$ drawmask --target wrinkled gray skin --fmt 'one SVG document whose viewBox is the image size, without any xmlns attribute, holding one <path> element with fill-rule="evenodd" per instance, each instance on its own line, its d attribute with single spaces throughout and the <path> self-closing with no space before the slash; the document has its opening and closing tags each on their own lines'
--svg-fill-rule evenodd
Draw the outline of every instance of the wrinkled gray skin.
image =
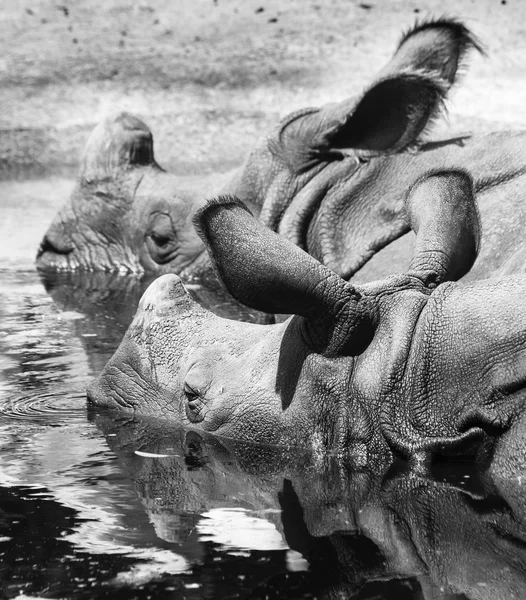
<svg viewBox="0 0 526 600">
<path fill-rule="evenodd" d="M 95 130 L 87 144 L 77 187 L 50 227 L 38 252 L 37 265 L 40 270 L 89 269 L 153 274 L 176 273 L 186 279 L 192 275 L 208 274 L 211 266 L 204 245 L 193 229 L 192 218 L 208 197 L 232 193 L 245 202 L 262 223 L 298 245 L 347 280 L 381 249 L 410 230 L 402 214 L 405 191 L 429 169 L 463 168 L 472 173 L 483 215 L 500 206 L 506 219 L 521 207 L 520 178 L 525 171 L 524 133 L 503 133 L 480 137 L 469 136 L 425 144 L 420 141 L 440 109 L 468 49 L 478 46 L 466 28 L 456 22 L 443 20 L 417 26 L 404 37 L 392 59 L 360 97 L 316 108 L 303 109 L 285 118 L 271 134 L 262 139 L 235 173 L 198 181 L 193 189 L 182 189 L 179 178 L 163 171 L 154 160 L 152 134 L 143 122 L 126 113 L 104 121 Z M 366 274 L 361 280 L 372 280 L 393 272 L 391 252 L 389 260 L 380 259 L 385 272 Z M 500 245 L 507 243 L 494 221 L 488 231 Z M 406 268 L 412 250 L 403 247 L 397 269 Z"/>
<path fill-rule="evenodd" d="M 118 346 L 134 316 L 139 300 L 151 281 L 149 278 L 122 277 L 117 273 L 72 271 L 49 273 L 42 278 L 46 291 L 60 310 L 66 312 L 72 311 L 84 317 L 73 321 L 72 326 L 85 351 L 90 371 L 95 374 L 101 371 Z M 257 311 L 252 311 L 238 303 L 223 289 L 216 287 L 192 285 L 187 288 L 193 299 L 221 317 L 259 323 L 264 322 Z M 87 332 L 97 334 L 85 336 Z"/>
<path fill-rule="evenodd" d="M 197 226 L 223 283 L 236 299 L 265 312 L 295 314 L 284 323 L 266 326 L 223 320 L 191 301 L 179 277 L 168 274 L 156 280 L 143 295 L 135 318 L 117 351 L 87 393 L 93 404 L 180 422 L 196 429 L 238 439 L 348 453 L 365 464 L 380 457 L 400 456 L 422 465 L 435 454 L 472 455 L 495 451 L 497 456 L 518 444 L 524 457 L 524 444 L 512 433 L 521 427 L 526 376 L 526 276 L 496 277 L 469 283 L 460 280 L 475 261 L 480 244 L 480 229 L 470 176 L 458 171 L 432 173 L 411 187 L 405 201 L 406 218 L 417 235 L 414 253 L 407 273 L 355 287 L 252 217 L 237 199 L 225 198 L 209 203 L 197 216 Z M 515 242 L 524 246 L 523 236 Z"/>
<path fill-rule="evenodd" d="M 227 506 L 240 509 L 272 523 L 290 546 L 309 561 L 310 590 L 316 598 L 331 599 L 354 598 L 360 588 L 371 581 L 392 581 L 409 577 L 418 579 L 424 600 L 458 600 L 474 597 L 481 600 L 523 600 L 526 587 L 526 514 L 521 486 L 524 467 L 510 470 L 496 479 L 495 474 L 478 474 L 473 466 L 447 470 L 448 481 L 439 470 L 435 478 L 410 471 L 386 474 L 388 465 L 377 463 L 364 467 L 333 457 L 262 446 L 222 439 L 153 420 L 96 415 L 96 424 L 107 436 L 107 442 L 135 487 L 158 537 L 178 546 L 178 552 L 194 564 L 206 562 L 206 556 L 196 551 L 192 533 L 209 522 L 203 513 Z M 297 597 L 297 589 L 289 590 L 287 578 L 277 581 L 280 571 L 278 562 L 259 584 L 260 594 L 279 585 L 282 597 Z M 213 530 L 230 534 L 227 523 L 219 521 Z M 164 456 L 162 460 L 140 457 L 135 451 Z M 210 596 L 220 596 L 211 577 L 208 581 Z M 391 588 L 390 598 L 396 597 Z"/>
</svg>

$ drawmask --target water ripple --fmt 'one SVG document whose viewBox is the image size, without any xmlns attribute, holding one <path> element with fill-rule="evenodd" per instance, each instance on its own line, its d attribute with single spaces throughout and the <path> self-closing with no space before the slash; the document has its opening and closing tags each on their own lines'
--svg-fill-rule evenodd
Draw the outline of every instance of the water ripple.
<svg viewBox="0 0 526 600">
<path fill-rule="evenodd" d="M 9 419 L 19 421 L 28 421 L 52 425 L 58 422 L 69 421 L 81 419 L 85 421 L 86 413 L 86 399 L 85 392 L 58 392 L 47 394 L 37 394 L 8 399 L 0 404 L 0 415 Z"/>
</svg>

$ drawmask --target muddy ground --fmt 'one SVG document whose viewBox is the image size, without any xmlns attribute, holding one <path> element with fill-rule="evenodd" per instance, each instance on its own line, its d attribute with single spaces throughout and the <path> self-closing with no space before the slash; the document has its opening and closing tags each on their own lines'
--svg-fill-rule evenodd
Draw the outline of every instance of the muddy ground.
<svg viewBox="0 0 526 600">
<path fill-rule="evenodd" d="M 516 127 L 526 123 L 523 113 L 526 105 L 526 2 L 522 0 L 416 0 L 412 1 L 363 0 L 100 0 L 3 0 L 0 4 L 0 179 L 55 173 L 73 174 L 88 133 L 106 112 L 125 108 L 143 118 L 154 132 L 158 162 L 179 174 L 196 174 L 236 166 L 256 138 L 280 116 L 295 108 L 340 99 L 358 93 L 394 50 L 400 34 L 418 19 L 446 15 L 463 19 L 485 44 L 489 57 L 472 55 L 464 77 L 450 98 L 450 125 L 437 125 L 464 131 Z"/>
</svg>

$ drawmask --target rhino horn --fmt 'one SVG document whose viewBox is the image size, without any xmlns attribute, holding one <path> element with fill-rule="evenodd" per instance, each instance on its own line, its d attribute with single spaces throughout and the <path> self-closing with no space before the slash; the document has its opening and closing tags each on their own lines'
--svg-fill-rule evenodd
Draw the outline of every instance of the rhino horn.
<svg viewBox="0 0 526 600">
<path fill-rule="evenodd" d="M 89 138 L 83 154 L 80 173 L 81 179 L 87 182 L 106 179 L 113 176 L 117 170 L 136 165 L 155 165 L 152 133 L 146 124 L 138 118 L 126 112 L 122 112 L 104 119 L 96 126 Z"/>
<path fill-rule="evenodd" d="M 219 277 L 233 297 L 247 306 L 265 312 L 283 314 L 294 314 L 304 318 L 302 322 L 305 341 L 312 350 L 326 356 L 359 354 L 372 338 L 375 319 L 374 310 L 367 299 L 350 284 L 289 241 L 262 225 L 236 197 L 229 196 L 210 201 L 195 215 L 194 224 L 205 243 Z"/>
<path fill-rule="evenodd" d="M 411 227 L 416 234 L 415 248 L 409 271 L 422 279 L 431 287 L 448 280 L 457 280 L 467 273 L 474 263 L 478 254 L 480 242 L 480 222 L 474 194 L 473 181 L 469 174 L 460 170 L 453 171 L 440 171 L 428 173 L 411 187 L 405 199 L 405 209 Z"/>
</svg>

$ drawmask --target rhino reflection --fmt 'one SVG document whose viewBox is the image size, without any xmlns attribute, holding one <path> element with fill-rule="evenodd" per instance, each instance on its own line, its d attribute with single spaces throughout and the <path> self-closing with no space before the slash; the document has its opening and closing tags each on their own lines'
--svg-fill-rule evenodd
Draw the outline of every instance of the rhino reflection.
<svg viewBox="0 0 526 600">
<path fill-rule="evenodd" d="M 280 533 L 288 547 L 300 553 L 309 563 L 309 587 L 320 598 L 352 598 L 362 588 L 387 579 L 394 588 L 402 581 L 416 592 L 420 586 L 425 600 L 453 598 L 501 599 L 522 598 L 526 583 L 526 529 L 523 512 L 513 511 L 500 494 L 502 487 L 507 497 L 523 498 L 516 473 L 491 470 L 481 478 L 457 464 L 457 484 L 439 475 L 426 477 L 412 472 L 386 473 L 385 465 L 378 464 L 376 470 L 358 468 L 350 456 L 346 461 L 327 456 L 320 458 L 313 454 L 226 440 L 149 420 L 96 415 L 97 425 L 105 432 L 109 444 L 129 473 L 159 537 L 182 546 L 178 550 L 195 564 L 205 551 L 199 531 L 207 533 L 206 538 L 221 543 L 221 531 L 214 538 L 208 515 L 218 514 L 218 509 L 243 510 L 252 518 L 267 520 L 270 537 Z M 288 568 L 284 560 L 277 572 L 263 585 L 288 585 L 282 575 Z M 135 452 L 158 455 L 164 458 L 148 458 Z"/>
</svg>

